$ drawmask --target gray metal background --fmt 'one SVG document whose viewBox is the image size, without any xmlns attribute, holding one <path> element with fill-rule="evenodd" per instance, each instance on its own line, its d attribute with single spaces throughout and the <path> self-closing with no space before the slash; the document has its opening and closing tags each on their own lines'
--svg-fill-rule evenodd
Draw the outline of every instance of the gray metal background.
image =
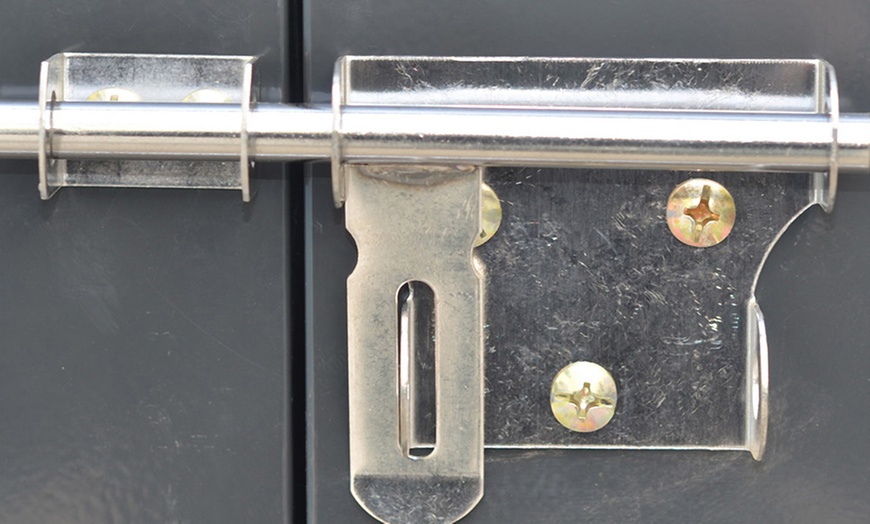
<svg viewBox="0 0 870 524">
<path fill-rule="evenodd" d="M 870 231 L 866 226 L 870 179 L 843 176 L 836 213 L 827 217 L 816 207 L 797 221 L 776 247 L 762 276 L 758 297 L 767 317 L 771 372 L 771 425 L 766 459 L 758 465 L 745 453 L 622 451 L 487 451 L 485 498 L 464 522 L 865 522 L 870 520 L 870 422 L 870 270 Z M 837 67 L 843 111 L 870 111 L 870 5 L 864 0 L 814 1 L 737 0 L 730 2 L 667 0 L 658 2 L 574 0 L 446 2 L 332 0 L 306 3 L 308 98 L 320 102 L 328 100 L 333 61 L 342 54 L 487 55 L 769 58 L 825 57 Z M 345 278 L 352 269 L 355 255 L 352 242 L 343 229 L 343 212 L 332 209 L 327 170 L 317 165 L 307 181 L 308 361 L 308 519 L 319 523 L 372 521 L 349 495 L 347 418 Z"/>
<path fill-rule="evenodd" d="M 12 524 L 141 522 L 146 523 L 208 523 L 281 522 L 288 518 L 286 498 L 292 483 L 285 470 L 288 289 L 287 184 L 280 166 L 258 172 L 253 180 L 254 202 L 245 205 L 238 192 L 92 189 L 63 190 L 48 203 L 38 200 L 36 162 L 0 162 L 0 522 Z M 5 1 L 0 12 L 0 99 L 35 100 L 40 61 L 59 51 L 234 54 L 260 54 L 262 100 L 281 101 L 287 81 L 287 12 L 283 1 L 136 2 L 108 0 L 27 2 Z"/>
</svg>

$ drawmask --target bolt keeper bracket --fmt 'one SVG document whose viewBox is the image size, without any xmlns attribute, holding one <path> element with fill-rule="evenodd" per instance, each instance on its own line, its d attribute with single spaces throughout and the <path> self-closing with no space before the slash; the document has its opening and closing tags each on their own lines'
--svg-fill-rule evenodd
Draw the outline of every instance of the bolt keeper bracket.
<svg viewBox="0 0 870 524">
<path fill-rule="evenodd" d="M 148 55 L 75 53 L 58 53 L 41 64 L 39 98 L 39 187 L 41 199 L 48 200 L 62 187 L 123 187 L 229 189 L 241 190 L 244 202 L 250 200 L 247 118 L 252 102 L 254 56 Z M 212 94 L 207 99 L 231 111 L 234 128 L 227 144 L 235 149 L 232 159 L 219 162 L 182 155 L 177 159 L 159 146 L 157 151 L 148 151 L 147 122 L 131 119 L 112 130 L 99 130 L 94 138 L 113 136 L 123 142 L 127 138 L 127 154 L 92 155 L 61 154 L 64 137 L 56 136 L 55 115 L 62 121 L 63 112 L 54 112 L 55 108 L 71 102 L 94 102 L 101 89 L 123 89 L 132 99 L 113 97 L 107 103 L 167 104 L 199 100 L 201 93 Z M 84 118 L 74 124 L 73 129 L 94 127 L 101 114 L 85 112 Z M 118 116 L 124 118 L 124 111 L 117 111 Z"/>
<path fill-rule="evenodd" d="M 763 318 L 753 292 L 765 256 L 787 224 L 814 202 L 830 211 L 836 191 L 838 110 L 834 70 L 824 61 L 703 61 L 532 59 L 471 59 L 346 57 L 337 63 L 333 95 L 335 124 L 332 166 L 334 197 L 347 206 L 346 223 L 358 244 L 359 262 L 348 282 L 351 485 L 356 499 L 374 516 L 386 522 L 413 522 L 420 507 L 452 522 L 471 510 L 483 493 L 483 448 L 598 448 L 748 450 L 759 461 L 764 451 L 768 419 L 768 359 Z M 505 124 L 506 140 L 522 140 L 530 150 L 514 156 L 519 165 L 560 166 L 562 153 L 584 151 L 586 168 L 704 169 L 736 193 L 744 223 L 759 222 L 765 226 L 746 228 L 715 254 L 675 244 L 663 224 L 668 191 L 691 175 L 671 170 L 651 184 L 635 171 L 605 172 L 599 194 L 593 198 L 580 173 L 540 171 L 540 184 L 585 193 L 578 205 L 598 211 L 570 235 L 576 239 L 605 237 L 610 241 L 587 246 L 590 258 L 650 267 L 635 251 L 658 242 L 659 273 L 631 289 L 607 270 L 559 281 L 556 270 L 541 277 L 558 281 L 553 292 L 584 295 L 574 317 L 550 318 L 531 311 L 519 323 L 558 334 L 525 341 L 507 326 L 505 311 L 528 299 L 539 305 L 533 280 L 519 286 L 505 281 L 519 278 L 503 261 L 520 259 L 538 241 L 522 226 L 548 219 L 541 209 L 506 209 L 502 230 L 486 245 L 472 251 L 474 233 L 480 230 L 480 183 L 485 179 L 506 203 L 514 191 L 534 192 L 538 176 L 526 181 L 498 155 L 505 144 L 475 142 L 487 120 L 471 116 L 435 139 L 431 132 L 391 140 L 399 127 L 388 121 L 365 128 L 355 117 L 355 109 L 374 111 L 402 107 L 433 108 L 428 120 L 449 119 L 451 111 L 532 108 L 540 113 L 515 133 Z M 625 395 L 610 426 L 596 433 L 567 432 L 548 412 L 548 387 L 558 369 L 575 360 L 594 360 L 611 368 Z M 415 383 L 402 372 L 402 330 L 416 331 L 412 323 L 384 322 L 402 306 L 398 288 L 419 280 L 434 290 L 434 387 Z M 803 160 L 785 153 L 786 166 L 773 166 L 770 130 L 740 120 L 741 116 L 771 115 L 780 126 L 791 118 L 817 119 L 823 145 L 819 171 L 800 174 L 735 175 L 727 170 L 796 171 Z M 393 166 L 342 160 L 369 132 L 385 144 L 417 142 L 418 157 Z M 414 395 L 434 397 L 434 433 L 402 422 L 402 400 L 414 403 Z M 683 122 L 712 117 L 688 137 L 673 125 L 657 125 L 654 120 L 680 112 Z M 627 302 L 600 320 L 594 310 L 619 294 L 621 285 L 640 305 Z M 646 324 L 631 326 L 632 336 L 618 336 L 626 310 L 640 307 Z M 409 455 L 397 442 L 433 450 L 424 458 Z M 635 139 L 654 128 L 652 155 Z M 675 281 L 674 275 L 704 279 L 705 269 L 714 275 L 701 285 Z M 723 146 L 741 150 L 729 160 L 712 158 Z M 377 163 L 391 161 L 393 151 L 384 145 Z M 588 112 L 589 120 L 571 121 L 571 111 Z M 580 186 L 573 190 L 552 178 L 570 178 Z M 616 240 L 620 233 L 634 229 L 640 238 Z M 611 325 L 606 328 L 576 329 L 593 321 Z M 550 247 L 537 249 L 536 258 L 553 257 Z M 774 203 L 763 192 L 782 193 Z M 619 205 L 636 201 L 634 213 Z M 463 167 L 465 156 L 479 169 Z M 553 133 L 566 143 L 554 145 Z M 599 279 L 601 290 L 587 283 Z M 636 121 L 619 121 L 630 113 Z"/>
<path fill-rule="evenodd" d="M 256 104 L 253 57 L 60 54 L 43 63 L 39 104 L 0 103 L 0 157 L 38 157 L 41 196 L 48 199 L 63 185 L 240 189 L 249 200 L 248 168 L 252 161 L 331 160 L 334 203 L 346 206 L 346 224 L 358 245 L 358 264 L 348 280 L 348 339 L 351 490 L 365 510 L 384 522 L 455 521 L 469 512 L 483 495 L 483 448 L 550 448 L 747 450 L 759 461 L 765 449 L 768 420 L 768 354 L 764 318 L 754 296 L 759 273 L 776 240 L 796 217 L 816 203 L 832 211 L 839 173 L 870 173 L 870 114 L 840 114 L 834 68 L 822 60 L 709 60 L 409 57 L 343 57 L 336 65 L 331 105 Z M 571 432 L 552 417 L 549 400 L 553 377 L 574 361 L 593 361 L 611 372 L 620 398 L 608 426 L 589 433 Z M 709 196 L 713 186 L 734 197 L 728 238 L 689 246 L 670 235 L 667 220 L 693 218 L 689 208 L 705 212 L 704 224 L 723 215 Z M 483 183 L 493 188 L 505 208 L 500 230 L 480 248 Z M 668 212 L 669 194 L 702 170 L 704 193 Z M 96 102 L 94 94 L 111 88 L 133 96 Z M 416 375 L 425 346 L 429 348 L 429 382 Z M 432 300 L 422 301 L 414 290 L 429 290 Z"/>
</svg>

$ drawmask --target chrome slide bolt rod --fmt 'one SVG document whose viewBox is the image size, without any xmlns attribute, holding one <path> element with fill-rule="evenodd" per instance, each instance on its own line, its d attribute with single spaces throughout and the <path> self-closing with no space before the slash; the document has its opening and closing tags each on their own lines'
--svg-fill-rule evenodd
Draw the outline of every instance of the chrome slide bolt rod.
<svg viewBox="0 0 870 524">
<path fill-rule="evenodd" d="M 252 104 L 244 116 L 240 106 L 226 103 L 159 103 L 108 101 L 63 101 L 48 103 L 43 115 L 37 102 L 0 102 L 0 158 L 37 158 L 40 154 L 40 130 L 44 129 L 46 155 L 53 159 L 85 160 L 240 160 L 240 137 L 245 136 L 249 159 L 259 161 L 331 160 L 336 164 L 367 164 L 390 163 L 497 166 L 545 166 L 708 171 L 757 171 L 870 173 L 870 114 L 828 114 L 761 112 L 529 107 L 472 107 L 297 105 L 266 103 Z M 340 189 L 335 198 L 339 205 L 344 199 Z"/>
<path fill-rule="evenodd" d="M 379 107 L 354 107 L 341 110 L 341 127 L 335 129 L 332 109 L 327 106 L 302 106 L 262 103 L 252 107 L 246 119 L 250 158 L 259 161 L 329 160 L 338 141 L 341 163 L 467 164 L 493 166 L 544 166 L 653 169 L 812 172 L 829 170 L 833 150 L 841 173 L 870 173 L 870 114 L 841 114 L 836 136 L 829 117 L 820 115 L 671 111 L 615 111 L 582 109 Z M 75 159 L 239 160 L 240 109 L 228 104 L 177 103 L 63 102 L 52 105 L 47 123 L 52 158 Z M 39 108 L 35 102 L 0 102 L 0 158 L 36 158 L 38 154 Z"/>
</svg>

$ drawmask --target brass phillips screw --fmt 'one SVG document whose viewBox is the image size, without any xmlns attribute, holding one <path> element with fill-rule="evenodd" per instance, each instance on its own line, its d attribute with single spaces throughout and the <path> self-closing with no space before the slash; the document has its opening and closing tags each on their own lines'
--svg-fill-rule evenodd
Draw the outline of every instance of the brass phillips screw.
<svg viewBox="0 0 870 524">
<path fill-rule="evenodd" d="M 551 409 L 556 419 L 566 428 L 579 432 L 591 432 L 601 429 L 614 417 L 617 399 L 617 389 L 614 380 L 608 371 L 601 366 L 591 362 L 574 362 L 560 370 L 553 380 L 550 397 Z"/>
<path fill-rule="evenodd" d="M 488 241 L 498 231 L 502 218 L 502 209 L 500 201 L 497 195 L 489 185 L 483 183 L 481 189 L 481 232 L 475 241 L 474 247 L 479 247 Z"/>
<path fill-rule="evenodd" d="M 679 185 L 670 195 L 667 205 L 667 223 L 674 236 L 682 242 L 693 247 L 709 247 L 719 244 L 729 235 L 735 222 L 736 210 L 732 196 L 720 183 L 706 179 L 691 179 Z"/>
</svg>

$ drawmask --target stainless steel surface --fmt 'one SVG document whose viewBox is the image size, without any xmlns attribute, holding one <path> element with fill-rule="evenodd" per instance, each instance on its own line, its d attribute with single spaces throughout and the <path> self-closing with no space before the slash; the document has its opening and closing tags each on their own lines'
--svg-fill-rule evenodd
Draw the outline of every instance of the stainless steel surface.
<svg viewBox="0 0 870 524">
<path fill-rule="evenodd" d="M 747 227 L 722 251 L 713 251 L 701 262 L 662 229 L 668 193 L 686 175 L 672 172 L 657 173 L 658 184 L 640 189 L 639 175 L 605 174 L 591 177 L 590 190 L 570 194 L 558 191 L 567 172 L 537 172 L 533 175 L 494 170 L 488 181 L 508 204 L 516 192 L 547 190 L 564 196 L 542 216 L 536 207 L 507 210 L 504 232 L 477 252 L 500 273 L 487 276 L 487 319 L 511 317 L 515 322 L 497 327 L 488 322 L 484 442 L 488 447 L 749 450 L 759 459 L 764 450 L 767 418 L 759 371 L 767 367 L 762 328 L 749 339 L 740 313 L 752 300 L 752 284 L 766 252 L 783 227 L 812 202 L 827 202 L 835 176 L 825 179 L 812 174 L 744 175 L 733 183 L 747 207 Z M 444 90 L 429 81 L 444 63 L 422 59 L 412 70 L 421 80 L 407 85 L 407 72 L 388 59 L 363 61 L 365 65 L 383 64 L 395 83 L 405 88 L 400 107 L 386 90 L 380 106 L 375 92 L 356 98 L 354 79 L 352 58 L 340 62 L 334 97 L 333 188 L 340 200 L 347 184 L 363 180 L 353 162 L 367 161 L 366 170 L 378 169 L 373 163 L 418 160 L 422 163 L 461 161 L 486 165 L 557 165 L 716 169 L 715 178 L 738 165 L 744 170 L 827 171 L 836 155 L 835 128 L 824 83 L 810 82 L 801 99 L 796 93 L 786 103 L 771 97 L 767 111 L 741 111 L 715 102 L 723 97 L 720 91 L 691 90 L 683 103 L 671 92 L 666 99 L 672 105 L 637 108 L 541 107 L 539 90 L 518 88 L 508 107 L 475 107 L 475 90 Z M 358 240 L 359 260 L 348 286 L 349 393 L 352 491 L 363 507 L 383 520 L 402 519 L 422 504 L 410 498 L 435 488 L 441 491 L 431 518 L 453 520 L 455 507 L 442 499 L 456 489 L 441 481 L 441 470 L 418 472 L 413 479 L 385 481 L 409 461 L 412 446 L 433 446 L 437 457 L 444 418 L 467 415 L 465 406 L 436 402 L 436 433 L 429 441 L 416 425 L 411 357 L 421 338 L 413 323 L 416 305 L 402 302 L 398 323 L 386 322 L 388 307 L 371 307 L 374 288 L 359 289 L 359 281 L 376 282 L 367 264 L 371 246 Z M 379 206 L 364 219 L 377 226 L 383 258 L 390 258 L 391 292 L 389 305 L 395 315 L 397 286 L 414 279 L 419 253 L 397 252 L 396 245 L 420 247 L 420 239 L 438 239 L 452 228 L 448 215 L 441 215 L 389 186 L 402 168 L 382 165 L 376 190 L 365 195 Z M 554 398 L 546 396 L 556 366 L 590 357 L 603 360 L 625 380 L 626 394 L 610 427 L 593 433 L 567 432 L 549 417 L 546 401 L 555 413 Z M 365 496 L 357 485 L 359 458 L 366 448 L 384 450 L 389 458 L 378 457 L 392 473 L 380 472 L 378 485 L 367 480 Z M 665 89 L 686 80 L 675 71 L 656 67 L 648 80 Z M 536 319 L 510 315 L 523 300 L 540 300 L 547 297 Z M 560 207 L 587 209 L 586 219 L 570 224 L 560 219 Z M 521 275 L 510 266 L 529 257 L 541 260 L 541 270 Z M 361 436 L 360 418 L 384 431 L 375 443 Z M 387 395 L 369 395 L 365 389 L 391 373 L 398 384 L 378 384 Z M 611 247 L 604 257 L 588 258 L 599 238 Z M 556 284 L 543 290 L 536 274 L 559 274 Z M 436 382 L 458 378 L 440 368 L 436 349 Z M 809 77 L 825 77 L 830 69 L 818 61 Z M 774 204 L 757 191 L 760 187 L 781 194 Z M 348 228 L 360 227 L 361 218 L 348 209 Z M 532 257 L 525 253 L 543 242 L 550 248 Z M 427 216 L 423 236 L 410 222 Z M 414 207 L 414 216 L 396 215 L 395 208 Z M 453 331 L 462 334 L 465 324 L 450 323 Z M 786 145 L 779 153 L 770 136 Z M 786 112 L 793 107 L 811 108 L 805 112 Z M 360 337 L 361 330 L 370 330 L 378 335 Z M 564 316 L 562 303 L 573 304 Z M 415 156 L 406 158 L 409 143 Z"/>
<path fill-rule="evenodd" d="M 658 168 L 655 183 L 638 174 L 509 169 L 491 171 L 489 182 L 507 204 L 502 233 L 478 251 L 489 266 L 501 268 L 487 278 L 487 318 L 513 318 L 511 325 L 488 326 L 486 445 L 497 448 L 607 448 L 749 450 L 759 458 L 764 448 L 766 404 L 760 401 L 760 370 L 767 367 L 760 313 L 745 317 L 765 255 L 786 226 L 812 203 L 830 204 L 834 174 L 818 175 L 812 171 L 827 171 L 835 154 L 831 70 L 823 61 L 756 62 L 560 61 L 405 59 L 346 59 L 339 64 L 341 158 L 359 160 L 363 145 L 380 148 L 368 161 L 400 158 L 402 144 L 415 143 L 418 156 L 429 163 L 464 154 L 486 164 L 500 164 L 499 155 L 512 158 L 508 165 L 571 165 Z M 543 392 L 564 360 L 590 359 L 606 361 L 629 385 L 617 422 L 595 435 L 569 435 L 548 420 Z M 700 260 L 689 247 L 675 243 L 664 226 L 668 197 L 674 186 L 686 184 L 686 175 L 661 169 L 712 169 L 710 185 L 731 184 L 745 212 L 736 234 Z M 515 305 L 529 299 L 547 304 L 532 318 L 514 317 Z M 518 192 L 538 194 L 546 211 L 514 207 Z M 541 260 L 529 275 L 512 270 L 518 260 Z M 756 176 L 726 172 L 741 169 L 788 172 Z M 559 274 L 557 281 L 544 289 L 538 275 Z M 859 166 L 864 158 L 853 150 L 846 164 Z M 585 89 L 553 89 L 554 79 Z M 589 258 L 602 242 L 609 247 L 604 256 Z M 414 126 L 420 131 L 400 137 L 392 133 Z M 721 211 L 722 224 L 734 225 L 732 214 Z M 561 217 L 573 213 L 584 216 L 573 224 Z M 550 203 L 549 193 L 560 195 L 559 204 Z M 481 107 L 493 92 L 497 102 Z M 786 88 L 770 87 L 784 77 Z M 415 444 L 432 445 L 419 434 Z M 400 103 L 410 106 L 406 122 Z M 560 177 L 581 176 L 569 184 Z M 457 83 L 465 74 L 472 85 Z M 864 119 L 846 125 L 864 127 Z M 378 120 L 367 115 L 380 110 Z M 572 338 L 558 338 L 566 330 Z"/>
<path fill-rule="evenodd" d="M 179 103 L 85 102 L 58 102 L 51 111 L 51 154 L 68 159 L 129 159 L 238 160 L 241 128 L 241 114 L 238 105 L 197 103 Z"/>
<path fill-rule="evenodd" d="M 699 251 L 676 240 L 665 225 L 666 201 L 673 187 L 686 180 L 687 174 L 598 171 L 575 173 L 551 169 L 537 170 L 490 168 L 488 180 L 505 204 L 503 221 L 497 236 L 476 250 L 487 266 L 486 357 L 487 385 L 485 439 L 487 448 L 697 449 L 726 451 L 745 450 L 758 457 L 763 453 L 767 422 L 766 343 L 760 309 L 755 302 L 755 286 L 772 246 L 795 218 L 817 203 L 813 174 L 766 174 L 715 173 L 718 183 L 727 183 L 742 212 L 730 236 L 719 245 Z M 569 361 L 594 360 L 615 371 L 623 392 L 616 417 L 603 431 L 580 436 L 566 432 L 550 416 L 548 389 L 556 372 Z M 416 445 L 432 445 L 421 435 Z"/>
<path fill-rule="evenodd" d="M 341 133 L 343 157 L 346 162 L 363 163 L 396 161 L 457 162 L 510 166 L 554 166 L 632 168 L 768 171 L 811 171 L 828 169 L 831 144 L 831 125 L 827 116 L 727 112 L 629 111 L 512 108 L 508 109 L 442 108 L 348 108 L 343 112 Z M 842 163 L 843 170 L 866 171 L 864 151 L 847 150 Z"/>
<path fill-rule="evenodd" d="M 839 114 L 833 68 L 820 60 L 758 61 L 453 58 L 345 57 L 337 66 L 334 106 L 251 105 L 246 79 L 228 80 L 233 65 L 237 76 L 250 78 L 250 58 L 61 54 L 45 64 L 42 118 L 31 106 L 0 103 L 0 155 L 18 157 L 44 155 L 44 197 L 61 185 L 115 185 L 203 187 L 228 187 L 229 171 L 209 182 L 208 170 L 229 168 L 204 164 L 199 176 L 180 180 L 163 173 L 165 165 L 88 163 L 93 160 L 239 161 L 242 174 L 233 187 L 245 189 L 247 157 L 263 161 L 333 159 L 337 202 L 342 200 L 341 164 L 397 163 L 543 167 L 552 166 L 702 170 L 828 172 L 818 185 L 828 208 L 832 205 L 837 172 L 870 172 L 870 114 Z M 144 102 L 85 101 L 108 88 L 134 91 Z M 196 92 L 215 92 L 216 86 L 232 103 L 184 103 Z M 216 73 L 183 74 L 197 64 L 215 62 Z M 158 173 L 149 184 L 148 170 Z"/>
<path fill-rule="evenodd" d="M 51 151 L 53 155 L 69 159 L 152 159 L 213 160 L 222 161 L 238 159 L 241 128 L 241 113 L 237 105 L 208 103 L 59 102 L 52 108 Z M 331 120 L 330 113 L 278 104 L 258 104 L 248 114 L 249 155 L 259 160 L 279 161 L 322 159 L 328 156 L 331 133 L 322 126 Z M 27 133 L 25 118 L 31 115 L 36 106 L 17 102 L 8 112 L 21 129 L 10 129 L 17 137 Z M 34 142 L 27 142 L 28 150 L 26 156 L 35 156 Z M 11 151 L 24 149 L 13 144 L 3 144 Z"/>
<path fill-rule="evenodd" d="M 870 171 L 864 152 L 870 147 L 870 118 L 864 115 L 849 134 L 862 136 L 858 154 L 847 147 L 844 159 L 838 157 L 839 100 L 833 67 L 821 60 L 711 60 L 515 58 L 351 57 L 340 58 L 334 70 L 332 101 L 336 127 L 333 157 L 333 190 L 336 203 L 341 204 L 343 179 L 339 164 L 341 160 L 367 162 L 365 148 L 377 148 L 381 155 L 396 158 L 398 143 L 413 142 L 420 155 L 486 165 L 595 167 L 755 171 L 824 171 L 817 188 L 826 209 L 832 209 L 841 159 L 844 170 Z M 426 117 L 396 121 L 384 114 L 373 131 L 354 121 L 351 108 L 404 106 L 438 108 Z M 469 107 L 481 112 L 462 122 L 443 116 L 454 110 L 463 113 Z M 790 120 L 794 115 L 811 116 L 816 126 Z M 487 113 L 483 108 L 511 109 L 517 118 L 506 117 L 510 112 Z M 352 151 L 355 131 L 360 133 L 358 151 Z M 556 110 L 571 110 L 576 121 L 563 115 Z M 545 119 L 539 109 L 552 111 Z"/>
<path fill-rule="evenodd" d="M 809 113 L 819 111 L 824 88 L 824 72 L 831 66 L 822 60 L 651 59 L 531 57 L 347 56 L 339 59 L 340 79 L 346 92 L 344 104 L 353 106 L 398 105 L 450 106 L 458 104 L 473 106 L 517 106 L 528 107 L 660 110 L 666 109 L 744 111 L 750 112 L 771 111 Z"/>
<path fill-rule="evenodd" d="M 0 106 L 0 157 L 7 158 L 35 158 L 39 148 L 39 141 L 38 137 L 40 117 L 38 105 L 34 103 L 20 102 L 2 102 Z"/>
<path fill-rule="evenodd" d="M 456 521 L 472 509 L 483 494 L 483 278 L 481 266 L 472 260 L 473 243 L 480 232 L 482 168 L 463 167 L 389 166 L 356 166 L 348 170 L 346 224 L 359 249 L 358 263 L 347 284 L 350 423 L 350 478 L 353 495 L 368 512 L 386 523 Z M 404 284 L 415 281 L 426 283 L 434 292 L 436 435 L 433 452 L 425 457 L 409 456 L 401 428 L 408 415 L 400 399 L 407 380 L 400 367 L 403 343 L 399 337 L 400 313 L 398 295 Z"/>
<path fill-rule="evenodd" d="M 824 115 L 741 113 L 737 112 L 621 111 L 567 109 L 374 107 L 350 107 L 342 112 L 342 160 L 349 163 L 419 162 L 428 164 L 458 162 L 487 165 L 633 168 L 768 171 L 806 171 L 827 170 L 830 153 L 830 123 Z M 51 153 L 58 158 L 147 158 L 228 160 L 239 157 L 240 113 L 238 107 L 198 103 L 59 102 L 51 112 Z M 289 107 L 278 104 L 261 104 L 250 111 L 248 129 L 251 155 L 260 161 L 328 160 L 331 144 L 330 113 L 323 107 Z M 870 169 L 870 116 L 851 115 L 839 128 L 851 140 L 840 152 L 840 168 L 845 172 L 864 172 Z M 3 113 L 11 119 L 3 135 L 23 136 L 34 129 L 22 119 L 32 115 L 31 108 L 18 102 Z M 27 152 L 19 145 L 4 144 L 4 152 L 37 154 L 31 139 Z"/>
<path fill-rule="evenodd" d="M 257 104 L 249 117 L 250 153 L 252 157 L 259 161 L 316 160 L 329 159 L 333 145 L 332 112 L 324 108 Z"/>
<path fill-rule="evenodd" d="M 757 461 L 762 460 L 766 447 L 768 430 L 769 408 L 769 373 L 767 332 L 763 314 L 754 296 L 754 284 L 753 286 L 753 297 L 747 302 L 746 341 L 747 350 L 745 378 L 746 382 L 744 402 L 746 406 L 745 425 L 745 444 L 747 449 Z"/>
<path fill-rule="evenodd" d="M 252 95 L 254 57 L 247 56 L 156 55 L 60 53 L 43 62 L 40 75 L 38 145 L 41 198 L 48 199 L 63 186 L 169 187 L 239 189 L 245 201 L 250 200 L 247 123 Z M 174 154 L 173 144 L 180 141 L 178 135 L 194 131 L 208 144 L 207 136 L 215 137 L 210 146 L 223 150 L 228 158 L 222 162 L 210 162 Z M 181 111 L 161 114 L 145 103 L 179 103 L 200 98 L 204 92 L 210 92 L 211 106 L 226 108 L 224 112 L 201 111 L 191 114 Z M 113 104 L 126 104 L 126 110 L 111 111 Z M 55 108 L 69 103 L 67 115 Z M 154 128 L 165 131 L 162 142 Z M 70 148 L 70 155 L 63 155 L 64 148 Z M 95 105 L 76 106 L 75 102 Z"/>
</svg>

